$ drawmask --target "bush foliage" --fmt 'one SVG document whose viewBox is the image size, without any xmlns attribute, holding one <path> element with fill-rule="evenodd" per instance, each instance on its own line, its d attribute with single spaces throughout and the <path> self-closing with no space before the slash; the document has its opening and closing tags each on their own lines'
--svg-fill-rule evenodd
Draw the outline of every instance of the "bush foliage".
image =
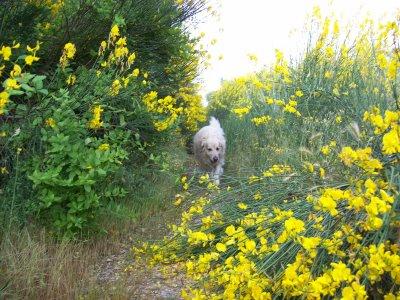
<svg viewBox="0 0 400 300">
<path fill-rule="evenodd" d="M 198 121 L 204 121 L 204 111 L 195 81 L 202 55 L 195 47 L 197 40 L 190 37 L 186 29 L 196 14 L 206 8 L 203 1 L 102 1 L 28 1 L 5 1 L 0 8 L 3 23 L 0 29 L 0 66 L 1 82 L 0 121 L 1 191 L 7 200 L 2 202 L 3 220 L 19 217 L 22 221 L 32 214 L 60 235 L 74 236 L 78 232 L 92 228 L 98 209 L 111 199 L 117 199 L 127 195 L 126 184 L 118 175 L 122 169 L 132 172 L 151 158 L 153 162 L 158 160 L 160 145 L 175 137 L 177 131 L 191 132 L 196 129 Z"/>
</svg>

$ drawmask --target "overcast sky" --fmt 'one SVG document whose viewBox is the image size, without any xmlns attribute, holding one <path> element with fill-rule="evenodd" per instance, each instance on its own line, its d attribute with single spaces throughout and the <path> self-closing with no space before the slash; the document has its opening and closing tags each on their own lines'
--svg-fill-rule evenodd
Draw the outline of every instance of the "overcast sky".
<svg viewBox="0 0 400 300">
<path fill-rule="evenodd" d="M 203 32 L 207 35 L 203 40 L 212 56 L 211 67 L 202 74 L 201 78 L 203 85 L 202 94 L 204 95 L 218 88 L 221 79 L 230 79 L 251 72 L 274 60 L 274 49 L 279 49 L 293 56 L 304 46 L 306 41 L 299 41 L 300 34 L 295 31 L 301 31 L 305 22 L 307 14 L 311 13 L 314 6 L 318 5 L 323 13 L 334 12 L 340 21 L 360 19 L 368 13 L 373 19 L 378 19 L 385 15 L 392 15 L 400 6 L 400 0 L 285 0 L 208 0 L 218 11 L 220 16 L 219 20 L 209 18 L 196 29 L 198 33 Z M 248 53 L 256 55 L 260 61 L 256 64 L 248 59 Z M 212 39 L 217 39 L 217 43 L 213 47 L 210 43 Z M 221 54 L 223 59 L 219 60 Z"/>
</svg>

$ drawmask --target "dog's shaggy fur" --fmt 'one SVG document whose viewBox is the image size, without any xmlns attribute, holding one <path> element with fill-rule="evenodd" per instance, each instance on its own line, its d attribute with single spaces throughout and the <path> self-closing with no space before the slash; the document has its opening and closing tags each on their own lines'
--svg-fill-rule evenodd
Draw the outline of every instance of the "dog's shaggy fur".
<svg viewBox="0 0 400 300">
<path fill-rule="evenodd" d="M 205 126 L 198 131 L 195 135 L 193 141 L 193 148 L 195 156 L 200 165 L 203 170 L 211 173 L 211 176 L 216 184 L 219 185 L 219 179 L 223 172 L 223 166 L 225 162 L 225 158 L 226 142 L 223 130 L 220 125 L 219 121 L 213 117 L 211 117 L 209 125 Z"/>
</svg>

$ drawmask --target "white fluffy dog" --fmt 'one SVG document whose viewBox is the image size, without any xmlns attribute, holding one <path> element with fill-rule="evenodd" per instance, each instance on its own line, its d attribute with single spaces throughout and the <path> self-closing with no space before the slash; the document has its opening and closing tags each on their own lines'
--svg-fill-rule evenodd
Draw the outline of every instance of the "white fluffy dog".
<svg viewBox="0 0 400 300">
<path fill-rule="evenodd" d="M 202 169 L 208 172 L 210 172 L 215 184 L 219 185 L 219 179 L 223 172 L 223 166 L 225 162 L 225 158 L 226 142 L 223 130 L 220 125 L 219 121 L 215 118 L 211 117 L 209 125 L 203 127 L 195 134 L 193 142 L 194 154 Z"/>
</svg>

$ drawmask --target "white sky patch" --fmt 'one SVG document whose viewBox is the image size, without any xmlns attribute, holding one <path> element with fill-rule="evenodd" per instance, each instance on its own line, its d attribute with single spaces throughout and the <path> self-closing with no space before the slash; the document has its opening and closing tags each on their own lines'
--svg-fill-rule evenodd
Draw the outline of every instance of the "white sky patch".
<svg viewBox="0 0 400 300">
<path fill-rule="evenodd" d="M 400 2 L 396 0 L 310 0 L 280 0 L 276 1 L 268 0 L 209 0 L 212 6 L 218 10 L 221 19 L 206 18 L 204 23 L 197 27 L 195 35 L 203 31 L 206 35 L 203 41 L 212 56 L 211 66 L 200 75 L 203 86 L 201 92 L 203 96 L 219 87 L 221 80 L 228 80 L 252 72 L 270 64 L 274 59 L 275 49 L 280 49 L 287 55 L 294 57 L 306 46 L 306 36 L 299 34 L 303 30 L 307 15 L 311 13 L 314 6 L 318 5 L 323 15 L 333 13 L 338 17 L 340 24 L 361 20 L 367 15 L 373 19 L 377 20 L 386 15 L 393 15 L 400 6 Z M 248 54 L 255 54 L 258 58 L 257 65 L 249 59 Z M 216 45 L 210 45 L 210 41 L 214 38 L 218 39 Z M 217 59 L 220 55 L 224 56 L 222 60 Z"/>
</svg>

